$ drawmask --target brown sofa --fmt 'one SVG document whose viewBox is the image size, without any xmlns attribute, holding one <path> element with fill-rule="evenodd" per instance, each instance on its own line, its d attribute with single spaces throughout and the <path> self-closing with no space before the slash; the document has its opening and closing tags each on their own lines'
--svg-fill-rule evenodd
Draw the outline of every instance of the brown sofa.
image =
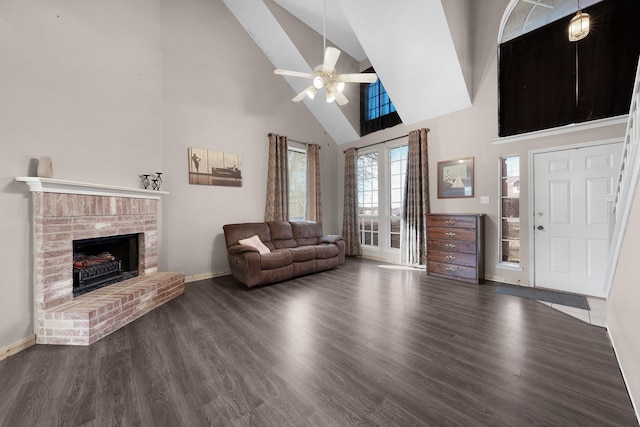
<svg viewBox="0 0 640 427">
<path fill-rule="evenodd" d="M 323 236 L 322 223 L 307 221 L 286 222 L 282 221 L 270 221 L 272 222 L 229 224 L 223 226 L 231 272 L 235 278 L 249 287 L 281 281 L 302 275 L 330 269 L 345 263 L 345 246 L 342 236 L 334 235 Z M 261 254 L 257 248 L 239 243 L 240 240 L 248 239 L 257 234 L 260 240 L 271 252 Z"/>
</svg>

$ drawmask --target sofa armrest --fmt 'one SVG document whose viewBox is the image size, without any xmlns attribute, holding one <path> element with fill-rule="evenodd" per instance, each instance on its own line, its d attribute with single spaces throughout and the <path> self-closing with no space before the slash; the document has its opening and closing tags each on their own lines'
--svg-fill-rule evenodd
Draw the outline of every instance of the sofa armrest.
<svg viewBox="0 0 640 427">
<path fill-rule="evenodd" d="M 323 236 L 318 239 L 318 243 L 330 243 L 334 244 L 339 241 L 343 240 L 343 236 L 339 235 L 326 235 L 328 236 Z"/>
<path fill-rule="evenodd" d="M 252 247 L 245 245 L 234 245 L 228 249 L 228 259 L 232 275 L 239 281 L 250 287 L 257 285 L 262 283 L 261 256 L 258 250 Z"/>
<path fill-rule="evenodd" d="M 238 245 L 231 246 L 228 250 L 228 254 L 231 255 L 240 255 L 246 253 L 254 252 L 259 253 L 259 251 L 257 248 L 247 245 L 238 244 Z"/>
</svg>

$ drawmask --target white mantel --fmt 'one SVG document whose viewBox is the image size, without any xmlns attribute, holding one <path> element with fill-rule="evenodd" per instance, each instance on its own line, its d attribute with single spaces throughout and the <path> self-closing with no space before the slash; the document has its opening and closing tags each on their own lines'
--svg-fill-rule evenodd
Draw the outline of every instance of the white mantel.
<svg viewBox="0 0 640 427">
<path fill-rule="evenodd" d="M 16 181 L 23 182 L 28 185 L 31 192 L 59 193 L 72 194 L 127 197 L 154 199 L 160 199 L 160 196 L 170 194 L 169 192 L 107 185 L 63 180 L 50 178 L 30 177 L 15 177 Z"/>
</svg>

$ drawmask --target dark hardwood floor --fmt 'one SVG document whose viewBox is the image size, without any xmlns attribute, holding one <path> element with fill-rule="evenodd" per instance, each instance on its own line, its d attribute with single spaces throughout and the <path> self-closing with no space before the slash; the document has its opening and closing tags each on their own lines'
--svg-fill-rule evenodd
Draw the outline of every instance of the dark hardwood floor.
<svg viewBox="0 0 640 427">
<path fill-rule="evenodd" d="M 34 346 L 0 363 L 0 426 L 109 425 L 158 426 L 240 425 L 303 426 L 365 425 L 502 426 L 632 426 L 638 424 L 605 329 L 589 325 L 534 301 L 495 293 L 492 284 L 476 285 L 428 277 L 425 272 L 356 259 L 337 269 L 273 285 L 249 290 L 229 276 L 187 284 L 186 293 L 89 347 Z"/>
</svg>

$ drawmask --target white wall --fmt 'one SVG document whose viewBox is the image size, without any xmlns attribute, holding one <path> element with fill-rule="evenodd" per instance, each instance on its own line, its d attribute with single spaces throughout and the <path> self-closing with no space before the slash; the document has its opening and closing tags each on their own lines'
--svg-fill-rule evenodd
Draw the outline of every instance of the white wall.
<svg viewBox="0 0 640 427">
<path fill-rule="evenodd" d="M 2 274 L 0 289 L 0 348 L 33 334 L 33 307 L 30 214 L 30 197 L 25 184 L 14 182 L 14 177 L 35 174 L 35 159 L 44 154 L 53 157 L 54 178 L 137 187 L 139 174 L 161 167 L 161 84 L 158 5 L 156 0 L 117 0 L 88 2 L 33 0 L 3 0 L 0 4 L 0 267 Z"/>
<path fill-rule="evenodd" d="M 223 3 L 206 0 L 183 0 L 179 2 L 162 0 L 163 90 L 163 157 L 167 177 L 165 189 L 172 194 L 166 198 L 163 212 L 164 236 L 161 265 L 172 271 L 183 271 L 188 275 L 204 275 L 229 271 L 222 226 L 228 223 L 264 220 L 268 147 L 267 133 L 271 132 L 322 145 L 324 204 L 327 215 L 324 226 L 325 230 L 335 232 L 335 222 L 330 214 L 334 202 L 331 190 L 336 185 L 327 159 L 335 158 L 335 145 L 304 105 L 291 102 L 294 92 L 282 77 L 273 74 L 273 66 Z M 188 146 L 241 154 L 242 158 L 243 184 L 241 188 L 217 186 L 190 185 L 187 180 Z"/>
<path fill-rule="evenodd" d="M 640 193 L 636 192 L 635 198 L 628 224 L 615 275 L 607 305 L 607 321 L 609 333 L 617 354 L 636 412 L 636 416 L 640 419 L 640 328 L 640 311 L 637 306 L 640 301 L 640 286 L 638 286 L 638 253 L 640 253 L 640 242 L 637 238 L 640 234 Z"/>
<path fill-rule="evenodd" d="M 332 164 L 338 149 L 304 105 L 291 103 L 292 89 L 280 76 L 273 75 L 271 65 L 221 1 L 191 0 L 156 0 L 34 1 L 6 0 L 0 3 L 0 260 L 0 349 L 33 334 L 33 306 L 30 215 L 30 195 L 25 184 L 14 182 L 16 176 L 35 175 L 35 159 L 44 154 L 53 157 L 55 178 L 138 188 L 140 173 L 165 172 L 164 190 L 172 192 L 162 200 L 160 247 L 160 270 L 183 271 L 189 276 L 229 270 L 221 231 L 224 223 L 243 221 L 261 221 L 264 217 L 267 135 L 270 131 L 321 145 L 321 166 L 326 232 L 339 232 L 335 215 L 337 178 Z M 242 154 L 244 179 L 242 188 L 197 186 L 187 184 L 187 148 L 193 146 Z"/>
<path fill-rule="evenodd" d="M 342 200 L 343 189 L 344 159 L 342 151 L 348 146 L 362 146 L 397 137 L 419 128 L 429 128 L 428 143 L 431 212 L 443 213 L 486 213 L 486 263 L 485 270 L 487 277 L 512 283 L 529 284 L 529 272 L 528 173 L 528 152 L 533 149 L 589 142 L 624 137 L 625 125 L 621 124 L 593 130 L 584 130 L 571 133 L 497 145 L 491 142 L 498 138 L 497 63 L 497 40 L 501 19 L 509 0 L 495 1 L 470 1 L 471 12 L 470 27 L 473 61 L 472 92 L 473 105 L 469 108 L 409 126 L 400 125 L 367 135 L 359 141 L 341 146 L 338 158 L 340 179 L 339 200 Z M 520 207 L 521 217 L 521 258 L 522 272 L 496 268 L 499 257 L 499 158 L 506 155 L 520 155 L 521 191 Z M 437 199 L 437 162 L 471 156 L 475 157 L 475 198 Z M 449 25 L 467 25 L 463 20 L 449 19 Z M 480 196 L 489 196 L 490 204 L 480 204 Z M 455 27 L 452 32 L 459 33 Z"/>
</svg>

